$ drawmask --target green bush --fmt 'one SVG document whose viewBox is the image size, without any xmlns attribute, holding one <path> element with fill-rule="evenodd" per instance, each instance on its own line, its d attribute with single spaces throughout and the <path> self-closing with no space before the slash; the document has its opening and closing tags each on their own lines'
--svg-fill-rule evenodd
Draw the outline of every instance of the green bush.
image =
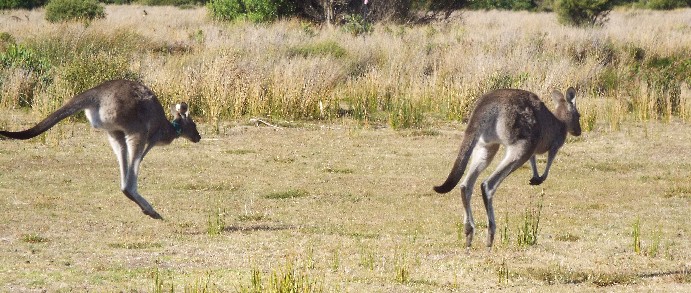
<svg viewBox="0 0 691 293">
<path fill-rule="evenodd" d="M 640 3 L 646 8 L 658 10 L 670 10 L 678 8 L 690 6 L 691 5 L 691 1 L 687 0 L 642 0 Z"/>
<path fill-rule="evenodd" d="M 537 8 L 537 2 L 529 0 L 477 0 L 472 2 L 471 8 L 476 9 L 484 9 L 489 10 L 493 9 L 504 10 L 532 10 Z"/>
<path fill-rule="evenodd" d="M 284 0 L 212 0 L 207 3 L 207 8 L 210 14 L 214 19 L 224 21 L 230 21 L 242 19 L 246 19 L 253 22 L 269 22 L 281 17 L 290 15 L 294 11 L 293 6 L 290 1 Z"/>
<path fill-rule="evenodd" d="M 27 9 L 31 9 L 39 7 L 44 5 L 47 1 L 48 0 L 0 0 L 0 9 L 16 9 L 20 8 Z"/>
<path fill-rule="evenodd" d="M 607 21 L 607 17 L 612 8 L 616 4 L 616 0 L 557 0 L 555 9 L 557 13 L 560 22 L 565 24 L 579 26 L 589 26 L 602 25 Z"/>
<path fill-rule="evenodd" d="M 73 21 L 73 20 L 89 22 L 95 19 L 105 18 L 106 15 L 104 10 L 104 6 L 95 0 L 51 0 L 46 6 L 46 19 L 50 22 L 56 22 Z"/>
<path fill-rule="evenodd" d="M 200 3 L 204 3 L 207 1 L 199 0 L 138 0 L 137 3 L 142 5 L 155 6 L 185 6 L 194 5 Z M 118 1 L 122 1 L 124 0 L 120 0 Z"/>
</svg>

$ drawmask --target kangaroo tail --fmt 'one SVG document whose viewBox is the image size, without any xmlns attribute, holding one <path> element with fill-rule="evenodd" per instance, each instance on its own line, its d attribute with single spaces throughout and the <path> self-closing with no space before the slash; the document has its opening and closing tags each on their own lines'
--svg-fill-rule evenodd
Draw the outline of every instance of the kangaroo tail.
<svg viewBox="0 0 691 293">
<path fill-rule="evenodd" d="M 87 101 L 77 95 L 76 97 L 67 102 L 67 103 L 44 119 L 32 128 L 25 130 L 16 132 L 4 131 L 0 131 L 0 135 L 8 138 L 24 140 L 35 137 L 46 131 L 62 120 L 84 109 Z"/>
<path fill-rule="evenodd" d="M 472 152 L 472 151 L 476 144 L 478 139 L 477 135 L 474 134 L 470 136 L 466 134 L 462 141 L 458 156 L 446 181 L 441 185 L 433 187 L 437 193 L 446 193 L 452 190 L 458 183 L 463 175 Z"/>
</svg>

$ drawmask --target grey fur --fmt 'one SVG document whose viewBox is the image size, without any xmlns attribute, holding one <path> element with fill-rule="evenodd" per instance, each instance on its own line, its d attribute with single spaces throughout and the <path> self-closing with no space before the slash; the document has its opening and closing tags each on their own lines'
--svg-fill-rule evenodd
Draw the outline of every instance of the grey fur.
<svg viewBox="0 0 691 293">
<path fill-rule="evenodd" d="M 124 80 L 111 80 L 103 83 L 74 97 L 35 126 L 27 130 L 16 132 L 0 131 L 1 136 L 16 139 L 28 139 L 41 134 L 62 120 L 84 109 L 87 118 L 93 127 L 102 129 L 108 132 L 109 141 L 119 163 L 121 179 L 121 190 L 128 198 L 138 204 L 145 214 L 156 219 L 162 218 L 137 191 L 137 180 L 140 164 L 144 157 L 153 146 L 170 144 L 175 138 L 182 136 L 195 143 L 200 141 L 201 137 L 197 130 L 196 125 L 188 115 L 186 103 L 182 103 L 172 109 L 174 120 L 181 128 L 181 132 L 179 136 L 171 122 L 167 120 L 163 107 L 151 90 L 139 82 Z"/>
<path fill-rule="evenodd" d="M 479 99 L 468 123 L 458 156 L 448 177 L 443 184 L 434 187 L 435 192 L 444 193 L 451 191 L 459 182 L 470 160 L 469 172 L 461 185 L 461 195 L 465 212 L 464 219 L 464 226 L 466 238 L 466 247 L 470 247 L 475 227 L 470 204 L 473 187 L 479 175 L 489 164 L 497 153 L 500 145 L 505 145 L 506 154 L 496 169 L 480 186 L 488 218 L 488 231 L 487 246 L 491 248 L 496 228 L 492 201 L 499 184 L 510 174 L 529 160 L 533 174 L 529 182 L 532 185 L 540 185 L 547 177 L 552 163 L 558 151 L 564 143 L 567 133 L 576 136 L 581 135 L 580 118 L 575 102 L 575 88 L 568 88 L 566 98 L 559 90 L 551 93 L 556 106 L 553 114 L 535 94 L 527 91 L 515 89 L 501 89 L 487 93 Z M 534 155 L 547 153 L 547 162 L 545 172 L 539 176 Z"/>
</svg>

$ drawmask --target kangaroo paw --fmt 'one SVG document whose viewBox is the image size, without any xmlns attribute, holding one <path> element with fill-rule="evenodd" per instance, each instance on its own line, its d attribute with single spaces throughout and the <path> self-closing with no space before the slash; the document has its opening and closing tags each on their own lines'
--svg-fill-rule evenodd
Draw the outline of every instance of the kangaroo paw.
<svg viewBox="0 0 691 293">
<path fill-rule="evenodd" d="M 163 219 L 156 211 L 152 210 L 150 211 L 142 210 L 144 214 L 148 215 L 149 216 L 154 219 L 163 220 Z"/>
<path fill-rule="evenodd" d="M 539 185 L 543 182 L 545 182 L 543 181 L 545 180 L 540 177 L 534 177 L 530 179 L 529 184 L 532 185 Z"/>
</svg>

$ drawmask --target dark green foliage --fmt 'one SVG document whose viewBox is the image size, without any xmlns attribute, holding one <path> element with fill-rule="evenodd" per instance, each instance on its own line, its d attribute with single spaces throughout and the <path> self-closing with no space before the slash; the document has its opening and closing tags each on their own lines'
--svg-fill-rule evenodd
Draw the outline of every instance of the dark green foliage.
<svg viewBox="0 0 691 293">
<path fill-rule="evenodd" d="M 691 0 L 641 0 L 639 3 L 646 8 L 658 10 L 670 10 L 678 8 L 687 7 L 691 6 Z"/>
<path fill-rule="evenodd" d="M 135 1 L 131 1 L 142 5 L 155 6 L 186 6 L 200 4 L 204 4 L 208 1 L 204 0 L 137 0 Z M 108 0 L 113 2 L 122 1 L 130 1 L 128 0 Z"/>
<path fill-rule="evenodd" d="M 0 9 L 17 9 L 21 8 L 26 9 L 31 9 L 39 7 L 44 5 L 48 0 L 0 0 Z"/>
<path fill-rule="evenodd" d="M 32 71 L 41 74 L 47 72 L 50 67 L 49 61 L 33 48 L 12 43 L 8 46 L 4 52 L 0 52 L 0 68 L 18 67 L 28 71 Z"/>
<path fill-rule="evenodd" d="M 559 21 L 565 24 L 577 26 L 590 26 L 603 25 L 607 20 L 608 15 L 616 3 L 616 0 L 557 0 L 555 9 L 557 13 Z"/>
<path fill-rule="evenodd" d="M 343 25 L 343 29 L 352 34 L 356 36 L 367 34 L 371 33 L 374 29 L 371 22 L 367 20 L 358 14 L 353 14 L 346 17 L 345 23 Z"/>
<path fill-rule="evenodd" d="M 488 10 L 492 9 L 505 10 L 535 10 L 538 6 L 538 2 L 531 0 L 478 0 L 471 3 L 471 8 L 478 9 L 484 9 Z"/>
<path fill-rule="evenodd" d="M 283 17 L 293 15 L 294 7 L 291 1 L 283 0 L 210 0 L 207 5 L 209 12 L 214 19 L 224 21 L 230 21 L 244 19 L 254 22 L 268 22 Z"/>
<path fill-rule="evenodd" d="M 89 22 L 95 19 L 105 18 L 106 14 L 105 13 L 104 6 L 95 0 L 51 0 L 46 6 L 46 18 L 49 22 L 82 21 Z"/>
<path fill-rule="evenodd" d="M 23 107 L 27 107 L 32 105 L 37 88 L 52 81 L 51 66 L 50 61 L 37 49 L 23 45 L 14 43 L 13 41 L 0 53 L 0 69 L 18 70 L 25 73 L 22 83 L 22 90 L 16 93 L 16 106 Z M 0 78 L 0 85 L 4 82 L 3 78 Z"/>
</svg>

